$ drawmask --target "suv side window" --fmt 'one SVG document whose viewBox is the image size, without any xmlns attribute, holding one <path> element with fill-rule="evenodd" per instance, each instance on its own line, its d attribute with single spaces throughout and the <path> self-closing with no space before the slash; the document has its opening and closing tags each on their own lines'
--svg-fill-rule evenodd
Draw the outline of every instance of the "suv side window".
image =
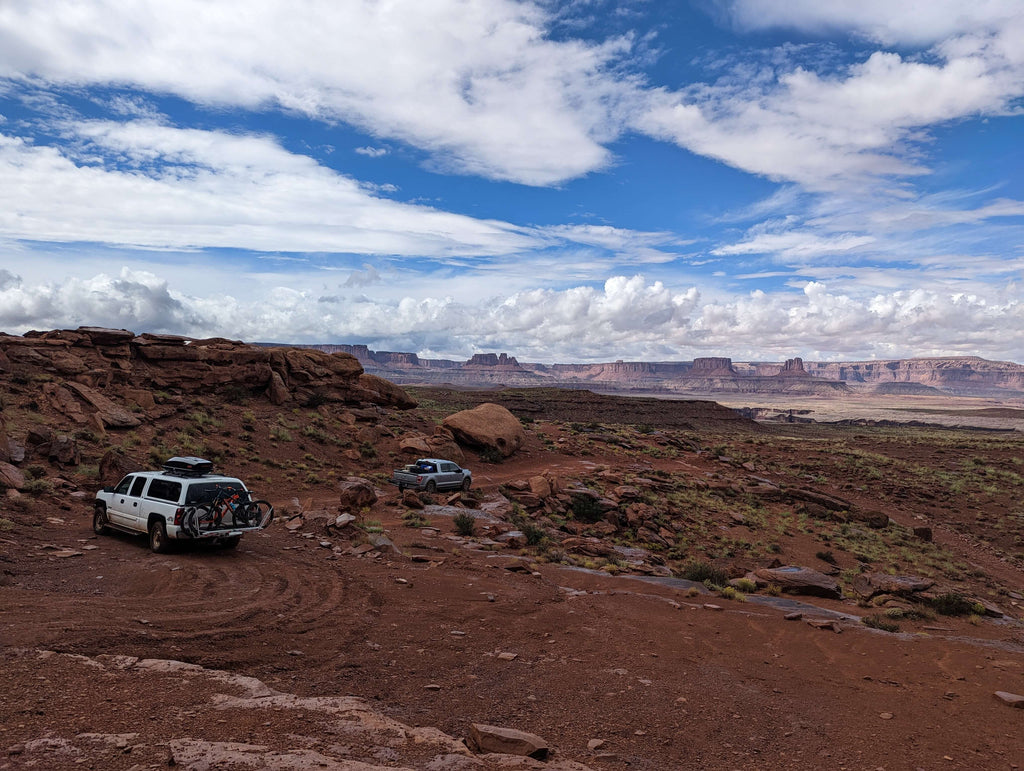
<svg viewBox="0 0 1024 771">
<path fill-rule="evenodd" d="M 146 481 L 146 478 L 142 476 L 136 478 L 131 490 L 130 495 L 134 497 L 141 497 Z"/>
<path fill-rule="evenodd" d="M 117 486 L 114 491 L 117 494 L 127 494 L 135 477 L 131 475 L 124 478 Z"/>
<path fill-rule="evenodd" d="M 181 483 L 157 478 L 153 478 L 148 491 L 147 497 L 160 500 L 176 503 L 180 497 L 181 491 Z"/>
</svg>

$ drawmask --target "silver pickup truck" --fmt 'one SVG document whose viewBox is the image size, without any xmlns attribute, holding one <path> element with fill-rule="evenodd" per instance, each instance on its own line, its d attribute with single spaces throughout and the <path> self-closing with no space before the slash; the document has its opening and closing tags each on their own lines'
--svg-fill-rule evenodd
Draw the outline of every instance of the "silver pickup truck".
<svg viewBox="0 0 1024 771">
<path fill-rule="evenodd" d="M 456 463 L 442 459 L 424 458 L 393 472 L 391 482 L 399 487 L 399 490 L 411 489 L 432 492 L 439 490 L 470 490 L 472 478 L 470 470 L 459 467 Z"/>
</svg>

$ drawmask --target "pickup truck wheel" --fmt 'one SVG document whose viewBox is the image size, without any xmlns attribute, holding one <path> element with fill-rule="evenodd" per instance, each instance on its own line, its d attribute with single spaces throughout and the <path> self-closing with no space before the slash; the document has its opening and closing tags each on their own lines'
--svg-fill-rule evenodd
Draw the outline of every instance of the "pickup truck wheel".
<svg viewBox="0 0 1024 771">
<path fill-rule="evenodd" d="M 233 536 L 220 539 L 220 547 L 226 550 L 232 550 L 238 547 L 241 537 L 242 536 Z"/>
<path fill-rule="evenodd" d="M 432 480 L 428 480 L 425 486 L 426 492 L 431 493 L 435 493 L 437 489 L 436 481 Z"/>
<path fill-rule="evenodd" d="M 106 507 L 102 504 L 97 504 L 94 508 L 93 529 L 95 534 L 101 536 L 109 534 L 110 530 L 108 523 L 106 512 Z"/>
<path fill-rule="evenodd" d="M 150 524 L 149 531 L 149 544 L 152 552 L 158 554 L 166 554 L 170 549 L 170 542 L 167 535 L 165 525 L 162 520 L 156 520 Z"/>
<path fill-rule="evenodd" d="M 469 491 L 471 486 L 471 478 L 465 478 L 462 483 L 461 488 L 464 491 Z"/>
</svg>

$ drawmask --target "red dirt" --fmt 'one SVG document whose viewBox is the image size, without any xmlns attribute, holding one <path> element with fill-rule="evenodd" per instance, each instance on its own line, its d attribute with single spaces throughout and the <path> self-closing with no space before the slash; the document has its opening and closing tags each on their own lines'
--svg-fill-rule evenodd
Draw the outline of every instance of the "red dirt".
<svg viewBox="0 0 1024 771">
<path fill-rule="evenodd" d="M 328 755 L 333 740 L 314 713 L 274 713 L 255 718 L 251 712 L 206 711 L 200 706 L 221 689 L 197 678 L 102 671 L 73 659 L 37 657 L 40 649 L 94 657 L 105 654 L 177 660 L 260 679 L 281 692 L 321 696 L 357 695 L 406 725 L 435 726 L 458 738 L 476 721 L 539 733 L 552 744 L 556 758 L 577 760 L 595 769 L 1013 769 L 1024 763 L 1024 713 L 994 699 L 994 691 L 1024 692 L 1024 629 L 1019 620 L 969 622 L 942 616 L 891 635 L 844 620 L 840 634 L 804 623 L 834 612 L 858 616 L 870 612 L 849 601 L 811 600 L 802 620 L 785 620 L 783 611 L 616 576 L 534 562 L 530 572 L 506 570 L 494 554 L 455 537 L 450 517 L 427 514 L 439 535 L 404 526 L 394 490 L 370 512 L 404 554 L 340 554 L 320 542 L 343 548 L 359 542 L 359 535 L 329 532 L 310 523 L 293 534 L 279 520 L 264 532 L 247 535 L 236 552 L 194 548 L 158 557 L 147 550 L 145 538 L 92 535 L 88 502 L 41 504 L 30 514 L 7 511 L 10 526 L 0 534 L 0 623 L 5 663 L 0 678 L 0 768 L 166 768 L 168 739 L 186 736 L 288 749 L 302 734 Z M 475 486 L 489 494 L 502 483 L 548 470 L 564 477 L 638 464 L 691 475 L 730 474 L 733 467 L 705 453 L 676 458 L 625 458 L 616 448 L 598 444 L 583 455 L 545 448 L 540 437 L 562 434 L 560 425 L 537 425 L 527 450 L 496 466 L 473 462 Z M 997 584 L 1020 593 L 1024 580 L 1019 565 L 959 531 L 964 521 L 953 516 L 936 526 L 936 537 Z M 941 508 L 934 500 L 900 499 L 863 489 L 854 475 L 848 485 L 834 478 L 817 486 L 913 525 L 916 516 Z M 72 756 L 32 749 L 39 737 L 72 738 L 84 732 L 137 733 L 129 748 L 101 744 Z M 300 496 L 308 510 L 337 500 L 330 487 L 292 493 L 289 479 L 264 471 L 281 507 Z M 798 531 L 783 539 L 785 561 L 810 560 L 821 543 Z M 759 446 L 758 474 L 769 476 L 792 457 L 783 442 Z M 799 439 L 830 453 L 827 436 L 808 429 Z M 273 444 L 258 444 L 260 454 L 273 454 Z M 590 739 L 605 740 L 598 750 L 587 749 Z M 375 469 L 394 464 L 382 456 Z M 58 557 L 63 548 L 83 553 Z"/>
</svg>

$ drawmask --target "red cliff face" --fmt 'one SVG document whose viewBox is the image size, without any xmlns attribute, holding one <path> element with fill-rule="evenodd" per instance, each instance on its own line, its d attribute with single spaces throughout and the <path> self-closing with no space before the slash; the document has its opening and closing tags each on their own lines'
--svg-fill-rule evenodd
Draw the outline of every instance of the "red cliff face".
<svg viewBox="0 0 1024 771">
<path fill-rule="evenodd" d="M 875 385 L 890 383 L 918 383 L 956 394 L 976 394 L 981 395 L 1009 391 L 1024 391 L 1024 366 L 1009 362 L 997 362 L 974 357 L 937 357 L 931 358 L 857 362 L 817 363 L 809 365 L 810 372 L 813 376 L 844 380 L 848 382 Z"/>
<path fill-rule="evenodd" d="M 266 396 L 276 403 L 294 400 L 304 402 L 315 396 L 322 401 L 355 404 L 376 404 L 405 408 L 416 405 L 401 389 L 365 372 L 357 359 L 348 353 L 329 353 L 308 348 L 254 346 L 221 338 L 197 339 L 169 335 L 135 334 L 129 331 L 84 327 L 74 330 L 33 332 L 21 337 L 0 334 L 0 377 L 30 379 L 37 375 L 57 376 L 71 386 L 82 386 L 90 399 L 97 394 L 116 397 L 130 391 L 167 391 L 190 395 L 208 393 Z M 54 398 L 64 397 L 63 389 Z"/>
<path fill-rule="evenodd" d="M 705 357 L 694 359 L 692 370 L 694 375 L 706 376 L 713 375 L 735 376 L 737 374 L 733 368 L 731 359 L 726 357 Z"/>
<path fill-rule="evenodd" d="M 477 384 L 517 386 L 589 386 L 606 389 L 678 393 L 729 391 L 771 393 L 843 393 L 849 388 L 871 390 L 882 384 L 905 383 L 929 386 L 950 394 L 989 395 L 1024 392 L 1024 366 L 1015 363 L 989 361 L 976 357 L 944 357 L 882 361 L 816 363 L 794 358 L 781 363 L 735 363 L 728 357 L 698 357 L 691 362 L 679 361 L 659 362 L 621 361 L 587 364 L 522 364 L 507 354 L 476 354 L 464 363 L 448 360 L 421 360 L 413 354 L 395 354 L 358 350 L 366 346 L 350 346 L 368 371 L 399 382 Z M 326 349 L 339 349 L 345 346 L 317 346 Z"/>
</svg>

